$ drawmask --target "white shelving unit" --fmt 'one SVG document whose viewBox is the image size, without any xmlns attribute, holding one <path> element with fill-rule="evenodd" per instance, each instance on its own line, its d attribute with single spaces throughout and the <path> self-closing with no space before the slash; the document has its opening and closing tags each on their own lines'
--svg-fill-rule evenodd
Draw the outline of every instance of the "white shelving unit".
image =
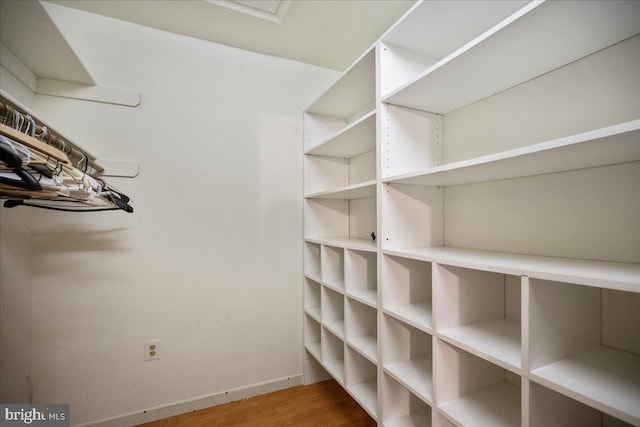
<svg viewBox="0 0 640 427">
<path fill-rule="evenodd" d="M 381 426 L 597 426 L 640 425 L 640 236 L 638 232 L 640 154 L 640 2 L 582 1 L 484 1 L 420 1 L 304 112 L 304 327 L 306 352 L 343 386 Z M 309 371 L 309 382 L 319 377 Z"/>
</svg>

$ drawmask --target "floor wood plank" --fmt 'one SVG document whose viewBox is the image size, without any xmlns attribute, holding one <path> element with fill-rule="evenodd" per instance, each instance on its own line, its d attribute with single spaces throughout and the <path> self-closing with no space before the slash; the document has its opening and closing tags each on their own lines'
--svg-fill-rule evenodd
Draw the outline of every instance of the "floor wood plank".
<svg viewBox="0 0 640 427">
<path fill-rule="evenodd" d="M 330 380 L 306 386 L 299 386 L 259 396 L 169 418 L 140 425 L 140 427 L 187 427 L 218 426 L 231 427 L 235 426 L 258 427 L 300 426 L 329 427 L 369 427 L 377 425 L 374 421 L 335 380 Z"/>
</svg>

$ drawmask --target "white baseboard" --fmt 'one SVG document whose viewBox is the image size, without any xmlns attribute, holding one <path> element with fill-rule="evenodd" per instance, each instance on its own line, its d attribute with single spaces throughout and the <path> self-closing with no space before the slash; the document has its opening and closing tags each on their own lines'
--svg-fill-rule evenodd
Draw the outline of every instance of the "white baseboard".
<svg viewBox="0 0 640 427">
<path fill-rule="evenodd" d="M 296 386 L 301 385 L 303 380 L 303 374 L 274 380 L 252 385 L 182 401 L 137 412 L 75 425 L 78 427 L 88 426 L 111 427 L 128 427 L 169 417 L 199 410 L 272 392 Z"/>
</svg>

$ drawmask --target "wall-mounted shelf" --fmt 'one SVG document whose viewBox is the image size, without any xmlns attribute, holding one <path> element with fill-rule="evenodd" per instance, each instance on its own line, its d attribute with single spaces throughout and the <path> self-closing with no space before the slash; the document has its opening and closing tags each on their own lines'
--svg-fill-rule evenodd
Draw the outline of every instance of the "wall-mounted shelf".
<svg viewBox="0 0 640 427">
<path fill-rule="evenodd" d="M 348 158 L 352 158 L 375 149 L 375 110 L 373 110 L 330 137 L 305 150 L 305 154 L 331 157 Z"/>
<path fill-rule="evenodd" d="M 327 237 L 313 238 L 307 237 L 305 240 L 308 242 L 344 248 L 349 249 L 367 251 L 376 251 L 376 243 L 370 239 L 357 238 L 335 237 Z"/>
<path fill-rule="evenodd" d="M 522 83 L 637 34 L 638 29 L 637 18 L 640 13 L 640 5 L 635 2 L 616 2 L 596 1 L 589 3 L 589 7 L 576 7 L 573 3 L 548 1 L 530 3 L 432 66 L 415 78 L 386 96 L 382 101 L 435 113 L 446 113 Z M 594 32 L 592 28 L 602 28 L 603 31 Z"/>
<path fill-rule="evenodd" d="M 436 167 L 422 171 L 383 178 L 383 182 L 433 186 L 450 186 L 554 173 L 636 161 L 640 160 L 640 120 L 632 121 L 554 140 L 481 157 Z"/>
<path fill-rule="evenodd" d="M 425 247 L 421 248 L 404 248 L 400 250 L 384 249 L 385 254 L 394 255 L 447 265 L 463 267 L 512 275 L 524 275 L 534 278 L 567 282 L 598 287 L 636 292 L 640 292 L 640 264 L 594 261 L 514 254 L 458 248 L 446 247 Z"/>
<path fill-rule="evenodd" d="M 349 200 L 367 198 L 375 197 L 376 193 L 376 180 L 372 180 L 361 183 L 350 185 L 346 187 L 338 189 L 319 192 L 306 195 L 305 198 L 326 199 L 332 199 Z"/>
</svg>

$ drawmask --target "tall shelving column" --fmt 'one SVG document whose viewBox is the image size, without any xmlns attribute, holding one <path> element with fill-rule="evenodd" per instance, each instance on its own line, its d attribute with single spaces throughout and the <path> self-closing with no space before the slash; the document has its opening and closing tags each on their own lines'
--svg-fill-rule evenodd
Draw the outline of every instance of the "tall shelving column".
<svg viewBox="0 0 640 427">
<path fill-rule="evenodd" d="M 305 328 L 305 379 L 306 383 L 325 378 L 317 371 L 320 366 L 344 387 L 375 420 L 378 415 L 378 341 L 377 310 L 378 305 L 377 244 L 373 238 L 377 233 L 376 106 L 375 49 L 371 48 L 361 57 L 316 101 L 304 113 L 304 189 L 305 259 L 311 259 L 305 265 L 305 322 L 311 326 Z"/>
</svg>

